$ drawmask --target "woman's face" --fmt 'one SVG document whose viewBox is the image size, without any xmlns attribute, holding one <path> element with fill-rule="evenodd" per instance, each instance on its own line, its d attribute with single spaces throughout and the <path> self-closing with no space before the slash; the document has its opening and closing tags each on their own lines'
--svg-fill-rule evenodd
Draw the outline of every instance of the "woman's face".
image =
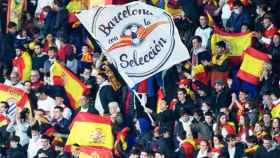
<svg viewBox="0 0 280 158">
<path fill-rule="evenodd" d="M 219 139 L 217 137 L 213 137 L 213 143 L 216 145 L 220 144 Z"/>
<path fill-rule="evenodd" d="M 279 119 L 274 119 L 272 123 L 272 127 L 275 128 L 279 128 L 280 127 L 279 124 Z"/>
<path fill-rule="evenodd" d="M 258 123 L 256 123 L 255 126 L 254 131 L 257 132 L 261 132 L 262 130 L 262 126 Z"/>
<path fill-rule="evenodd" d="M 222 115 L 220 118 L 220 122 L 221 124 L 225 124 L 227 122 L 226 115 Z"/>
</svg>

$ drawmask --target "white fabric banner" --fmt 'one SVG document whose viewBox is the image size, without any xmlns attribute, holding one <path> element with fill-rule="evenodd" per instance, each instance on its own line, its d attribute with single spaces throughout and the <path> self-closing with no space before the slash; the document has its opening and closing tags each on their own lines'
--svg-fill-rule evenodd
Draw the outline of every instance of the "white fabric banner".
<svg viewBox="0 0 280 158">
<path fill-rule="evenodd" d="M 125 5 L 111 5 L 103 7 L 97 7 L 90 10 L 86 10 L 77 15 L 81 22 L 91 35 L 95 38 L 109 60 L 113 62 L 119 72 L 130 87 L 132 87 L 136 84 L 161 71 L 169 68 L 174 65 L 183 61 L 189 59 L 189 53 L 187 49 L 181 41 L 179 34 L 171 16 L 166 11 L 146 4 L 141 2 L 133 2 Z"/>
</svg>

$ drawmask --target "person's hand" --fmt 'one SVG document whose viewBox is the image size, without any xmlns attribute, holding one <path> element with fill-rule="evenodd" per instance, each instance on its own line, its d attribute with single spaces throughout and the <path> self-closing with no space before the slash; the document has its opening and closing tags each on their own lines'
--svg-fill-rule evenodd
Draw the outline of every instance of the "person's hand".
<svg viewBox="0 0 280 158">
<path fill-rule="evenodd" d="M 153 113 L 152 109 L 151 109 L 147 107 L 145 107 L 144 110 L 146 113 L 151 113 L 149 114 Z"/>
<path fill-rule="evenodd" d="M 254 32 L 253 31 L 252 36 L 258 39 L 261 39 L 262 38 L 262 34 L 259 32 Z"/>
<path fill-rule="evenodd" d="M 235 103 L 237 100 L 238 102 L 237 97 L 236 93 L 232 93 L 232 103 Z"/>
</svg>

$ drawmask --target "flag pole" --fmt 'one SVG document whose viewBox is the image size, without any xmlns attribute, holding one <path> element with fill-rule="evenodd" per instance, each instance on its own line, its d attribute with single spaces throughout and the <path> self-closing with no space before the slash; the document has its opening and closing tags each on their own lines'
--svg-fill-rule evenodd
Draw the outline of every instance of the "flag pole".
<svg viewBox="0 0 280 158">
<path fill-rule="evenodd" d="M 144 109 L 144 110 L 148 116 L 152 124 L 154 124 L 154 121 L 150 113 L 149 113 L 145 111 L 146 105 L 145 104 L 147 103 L 143 103 L 141 98 L 139 96 L 135 89 L 132 89 L 132 90 L 136 97 L 139 101 L 141 105 Z"/>
</svg>

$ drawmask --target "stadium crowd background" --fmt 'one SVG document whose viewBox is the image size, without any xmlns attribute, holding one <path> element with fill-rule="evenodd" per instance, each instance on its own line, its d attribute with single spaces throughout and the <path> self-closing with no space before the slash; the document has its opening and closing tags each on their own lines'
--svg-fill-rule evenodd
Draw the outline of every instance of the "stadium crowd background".
<svg viewBox="0 0 280 158">
<path fill-rule="evenodd" d="M 84 8 L 89 8 L 93 5 L 90 1 L 80 0 L 14 0 L 15 4 L 25 3 L 16 16 L 15 21 L 9 17 L 9 4 L 7 0 L 1 0 L 0 21 L 1 26 L 0 39 L 0 82 L 5 85 L 14 87 L 24 90 L 28 95 L 31 108 L 18 111 L 5 101 L 0 101 L 0 158 L 7 158 L 70 158 L 79 157 L 81 144 L 72 144 L 71 153 L 63 150 L 70 130 L 68 127 L 75 116 L 81 112 L 86 112 L 110 117 L 112 121 L 112 131 L 115 136 L 113 154 L 115 158 L 144 158 L 148 157 L 165 158 L 279 158 L 280 152 L 279 144 L 280 140 L 280 81 L 280 35 L 278 29 L 280 25 L 280 0 L 272 0 L 148 0 L 144 2 L 169 10 L 173 15 L 182 40 L 190 51 L 191 59 L 162 72 L 138 84 L 136 90 L 146 98 L 147 107 L 143 108 L 112 65 L 106 59 L 98 46 L 73 14 Z M 234 38 L 240 35 L 251 32 L 252 38 L 251 47 L 266 54 L 270 59 L 264 63 L 262 74 L 259 74 L 257 85 L 236 77 L 241 65 L 242 58 L 238 61 L 232 60 L 228 54 L 231 50 L 226 40 L 212 44 L 211 39 L 216 27 Z M 64 88 L 50 84 L 50 68 L 54 61 L 58 61 L 76 75 L 90 90 L 80 98 L 78 108 L 71 107 Z M 28 53 L 32 60 L 32 70 L 30 75 L 27 79 L 21 80 L 23 76 L 16 67 L 16 60 L 24 53 Z M 204 75 L 201 80 L 196 78 L 192 73 L 192 67 L 202 64 Z M 130 0 L 115 0 L 113 4 L 126 4 Z M 55 130 L 55 135 L 49 135 L 47 131 L 51 128 Z M 101 103 L 102 107 L 95 107 L 96 99 Z M 120 139 L 117 135 L 121 133 L 126 138 Z M 252 66 L 248 69 L 257 69 L 257 62 L 256 67 Z M 157 94 L 164 93 L 164 98 Z M 214 49 L 217 53 L 211 54 Z M 33 118 L 29 117 L 32 112 Z"/>
</svg>

